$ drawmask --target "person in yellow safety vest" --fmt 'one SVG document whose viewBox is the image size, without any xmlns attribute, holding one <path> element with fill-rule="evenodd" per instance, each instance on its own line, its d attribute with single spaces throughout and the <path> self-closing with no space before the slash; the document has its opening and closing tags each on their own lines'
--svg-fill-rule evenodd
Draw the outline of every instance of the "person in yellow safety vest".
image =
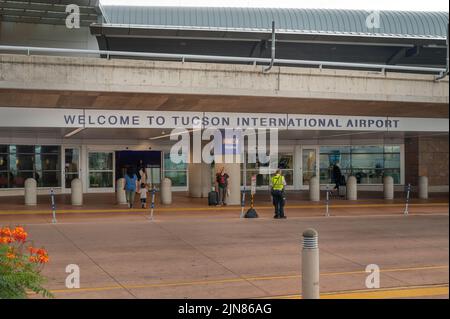
<svg viewBox="0 0 450 319">
<path fill-rule="evenodd" d="M 273 201 L 273 204 L 275 208 L 275 212 L 274 219 L 285 219 L 286 217 L 284 213 L 285 193 L 284 191 L 286 184 L 284 176 L 281 174 L 281 170 L 279 168 L 271 179 L 271 193 Z"/>
</svg>

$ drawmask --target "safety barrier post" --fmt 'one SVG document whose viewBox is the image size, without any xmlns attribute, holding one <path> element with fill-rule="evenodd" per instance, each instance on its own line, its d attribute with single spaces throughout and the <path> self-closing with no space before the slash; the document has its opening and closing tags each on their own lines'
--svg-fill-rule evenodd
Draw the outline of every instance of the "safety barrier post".
<svg viewBox="0 0 450 319">
<path fill-rule="evenodd" d="M 246 190 L 244 185 L 244 188 L 242 192 L 241 201 L 241 211 L 240 218 L 243 218 L 244 216 L 245 200 L 245 194 Z"/>
<path fill-rule="evenodd" d="M 311 229 L 306 229 L 303 233 L 302 267 L 302 299 L 320 299 L 319 282 L 319 257 L 318 238 L 318 234 L 315 229 L 309 228 Z"/>
<path fill-rule="evenodd" d="M 406 217 L 409 213 L 408 209 L 409 209 L 410 192 L 411 190 L 411 184 L 409 183 L 407 187 L 406 206 L 405 204 L 405 206 L 404 214 Z"/>
<path fill-rule="evenodd" d="M 57 223 L 56 215 L 56 211 L 55 196 L 53 188 L 52 187 L 50 191 L 51 199 L 52 217 L 52 222 L 53 224 Z"/>
<path fill-rule="evenodd" d="M 156 189 L 153 185 L 153 187 L 151 191 L 151 197 L 150 214 L 150 218 L 149 216 L 150 221 L 153 221 L 154 210 L 155 206 L 155 197 Z"/>
</svg>

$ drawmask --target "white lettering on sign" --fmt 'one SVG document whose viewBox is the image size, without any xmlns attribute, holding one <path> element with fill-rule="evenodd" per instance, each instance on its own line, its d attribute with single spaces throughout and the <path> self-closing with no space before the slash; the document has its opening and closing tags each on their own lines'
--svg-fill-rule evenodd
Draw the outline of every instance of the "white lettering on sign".
<svg viewBox="0 0 450 319">
<path fill-rule="evenodd" d="M 230 128 L 237 129 L 245 129 L 249 128 L 258 129 L 303 130 L 332 130 L 355 131 L 410 131 L 433 132 L 449 132 L 448 119 L 438 118 L 419 118 L 385 117 L 294 114 L 254 113 L 200 112 L 156 111 L 71 109 L 47 108 L 22 108 L 0 107 L 0 127 L 29 127 L 88 128 L 185 128 L 190 129 L 194 128 L 205 129 L 209 128 L 220 129 Z"/>
</svg>

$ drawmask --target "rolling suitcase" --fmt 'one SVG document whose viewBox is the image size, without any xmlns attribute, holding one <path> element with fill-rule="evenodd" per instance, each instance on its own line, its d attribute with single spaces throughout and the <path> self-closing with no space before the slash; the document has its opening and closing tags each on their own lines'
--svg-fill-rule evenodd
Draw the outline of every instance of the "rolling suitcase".
<svg viewBox="0 0 450 319">
<path fill-rule="evenodd" d="M 218 205 L 219 201 L 218 202 L 219 197 L 218 192 L 214 191 L 212 191 L 208 193 L 208 205 L 210 206 L 214 206 Z"/>
</svg>

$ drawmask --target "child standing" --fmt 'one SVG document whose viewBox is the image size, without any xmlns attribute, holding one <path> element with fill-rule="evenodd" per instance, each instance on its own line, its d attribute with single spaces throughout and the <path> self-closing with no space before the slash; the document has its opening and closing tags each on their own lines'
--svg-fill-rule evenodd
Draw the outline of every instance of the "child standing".
<svg viewBox="0 0 450 319">
<path fill-rule="evenodd" d="M 139 192 L 140 194 L 141 208 L 146 208 L 146 202 L 148 190 L 146 185 L 145 183 L 141 183 L 140 189 Z"/>
</svg>

